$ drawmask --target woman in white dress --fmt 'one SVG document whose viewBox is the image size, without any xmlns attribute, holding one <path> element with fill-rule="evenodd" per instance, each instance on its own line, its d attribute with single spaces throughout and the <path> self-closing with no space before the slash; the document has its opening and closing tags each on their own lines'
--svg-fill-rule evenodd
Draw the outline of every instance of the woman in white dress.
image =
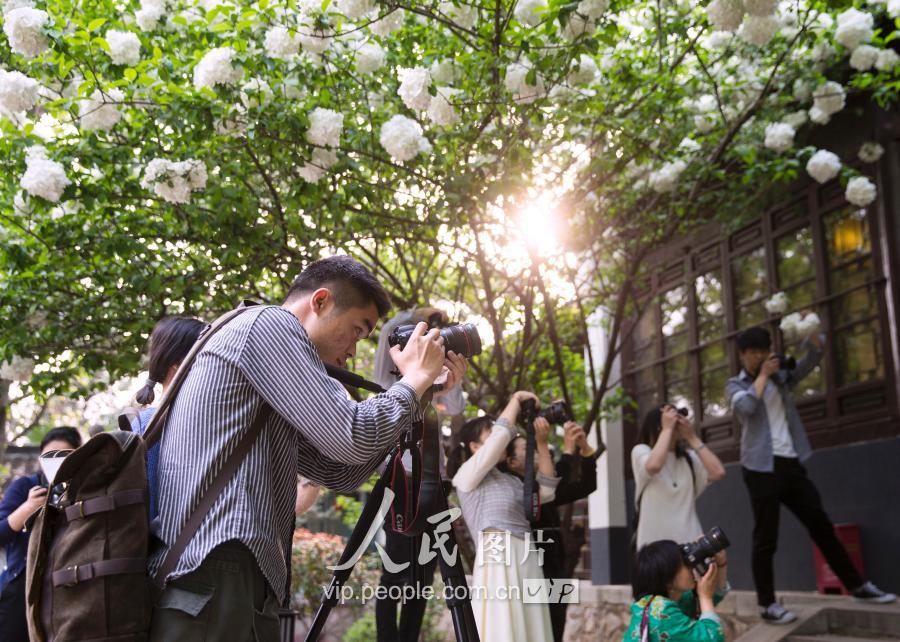
<svg viewBox="0 0 900 642">
<path fill-rule="evenodd" d="M 710 483 L 724 478 L 725 470 L 719 458 L 700 440 L 691 421 L 669 403 L 647 413 L 638 436 L 638 444 L 632 449 L 631 458 L 635 481 L 635 502 L 638 518 L 636 533 L 636 551 L 652 541 L 673 540 L 680 543 L 694 540 L 703 532 L 696 510 L 696 499 Z"/>
<path fill-rule="evenodd" d="M 523 481 L 514 474 L 501 471 L 497 465 L 507 460 L 507 447 L 517 434 L 515 423 L 523 400 L 536 398 L 531 392 L 518 391 L 514 394 L 499 418 L 484 416 L 468 421 L 460 430 L 460 441 L 451 452 L 447 467 L 458 495 L 463 515 L 477 549 L 472 586 L 472 607 L 481 641 L 545 642 L 553 639 L 548 606 L 542 603 L 524 603 L 524 579 L 544 579 L 529 521 L 525 515 Z M 553 500 L 558 482 L 548 444 L 550 426 L 542 417 L 534 422 L 537 445 L 535 461 L 537 487 L 542 504 Z"/>
</svg>

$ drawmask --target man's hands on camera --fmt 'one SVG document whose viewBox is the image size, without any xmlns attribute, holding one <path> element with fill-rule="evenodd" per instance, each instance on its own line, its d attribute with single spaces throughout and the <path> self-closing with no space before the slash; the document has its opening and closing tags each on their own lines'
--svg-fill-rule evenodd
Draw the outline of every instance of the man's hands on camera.
<svg viewBox="0 0 900 642">
<path fill-rule="evenodd" d="M 551 427 L 548 421 L 543 417 L 536 417 L 534 421 L 534 427 L 537 446 L 548 446 L 550 430 Z"/>
<path fill-rule="evenodd" d="M 23 530 L 25 524 L 30 516 L 40 508 L 43 504 L 47 495 L 48 489 L 42 486 L 34 486 L 29 490 L 28 497 L 18 508 L 9 515 L 8 522 L 11 529 L 18 532 Z"/>
<path fill-rule="evenodd" d="M 403 376 L 401 380 L 412 386 L 415 390 L 419 398 L 427 392 L 441 372 L 445 364 L 445 357 L 442 338 L 439 329 L 428 330 L 427 323 L 421 322 L 417 324 L 405 347 L 402 349 L 398 346 L 391 347 L 390 354 L 395 364 Z"/>
</svg>

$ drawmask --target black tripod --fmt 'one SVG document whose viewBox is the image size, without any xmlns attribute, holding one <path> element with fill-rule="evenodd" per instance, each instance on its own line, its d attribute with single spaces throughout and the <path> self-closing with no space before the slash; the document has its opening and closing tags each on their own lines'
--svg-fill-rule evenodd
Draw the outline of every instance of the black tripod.
<svg viewBox="0 0 900 642">
<path fill-rule="evenodd" d="M 398 447 L 390 456 L 385 473 L 377 481 L 367 501 L 337 565 L 342 568 L 334 572 L 329 586 L 323 593 L 322 600 L 306 638 L 307 642 L 315 642 L 321 633 L 330 612 L 339 602 L 342 587 L 348 579 L 355 564 L 347 565 L 364 543 L 382 504 L 390 478 L 389 472 L 393 470 L 395 460 L 402 456 L 402 448 Z M 453 566 L 449 564 L 442 553 L 438 557 L 444 583 L 447 606 L 450 610 L 457 642 L 480 642 L 469 595 L 469 589 L 459 554 Z M 353 373 L 326 365 L 329 375 L 347 385 L 382 393 L 384 388 Z M 438 443 L 437 425 L 430 426 L 423 422 L 416 422 L 411 432 L 433 443 Z M 418 506 L 436 514 L 448 510 L 446 495 L 442 490 L 433 495 L 427 507 Z M 445 535 L 452 550 L 458 550 L 457 540 L 451 528 Z M 438 461 L 426 461 L 422 467 L 426 472 L 438 470 Z M 438 453 L 436 449 L 423 449 L 423 455 L 435 459 Z M 421 531 L 434 539 L 435 524 Z M 413 478 L 417 479 L 423 471 L 416 471 L 414 464 Z M 440 479 L 430 480 L 440 486 Z"/>
</svg>

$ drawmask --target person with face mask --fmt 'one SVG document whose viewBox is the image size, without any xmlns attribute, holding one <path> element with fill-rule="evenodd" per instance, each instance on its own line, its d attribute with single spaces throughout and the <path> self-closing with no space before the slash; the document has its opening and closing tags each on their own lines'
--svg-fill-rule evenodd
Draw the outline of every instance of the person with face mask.
<svg viewBox="0 0 900 642">
<path fill-rule="evenodd" d="M 43 472 L 19 477 L 11 483 L 0 501 L 0 545 L 5 548 L 6 564 L 0 576 L 0 631 L 5 642 L 28 642 L 29 638 L 26 617 L 25 574 L 28 543 L 30 533 L 26 528 L 26 524 L 31 516 L 45 504 L 49 484 Z M 49 431 L 40 442 L 40 454 L 61 450 L 73 450 L 81 447 L 81 436 L 74 427 L 58 427 Z"/>
<path fill-rule="evenodd" d="M 167 584 L 155 602 L 149 639 L 158 641 L 215 639 L 277 641 L 281 636 L 275 607 L 286 599 L 288 571 L 285 552 L 291 549 L 298 473 L 318 485 L 341 491 L 355 490 L 368 478 L 419 412 L 420 399 L 446 368 L 448 385 L 454 385 L 465 371 L 466 359 L 445 350 L 438 332 L 420 323 L 404 348 L 392 347 L 391 356 L 403 377 L 386 391 L 358 403 L 349 398 L 343 386 L 326 374 L 325 364 L 342 368 L 355 356 L 357 343 L 368 336 L 390 307 L 388 294 L 368 270 L 350 257 L 334 256 L 310 263 L 295 281 L 282 305 L 252 306 L 222 328 L 199 350 L 167 416 L 159 457 L 159 519 L 153 523 L 153 534 L 165 544 L 149 557 L 149 573 Z M 252 446 L 166 577 L 156 576 L 167 553 L 186 522 L 197 497 L 208 487 L 224 460 L 262 412 L 269 414 Z"/>
<path fill-rule="evenodd" d="M 553 639 L 548 604 L 524 603 L 521 593 L 524 579 L 543 579 L 538 552 L 534 547 L 531 526 L 526 516 L 523 502 L 524 486 L 521 478 L 497 467 L 507 459 L 507 447 L 516 436 L 515 423 L 524 400 L 537 398 L 531 392 L 515 392 L 499 417 L 482 416 L 466 422 L 459 431 L 459 442 L 451 452 L 446 468 L 458 495 L 463 517 L 478 548 L 474 570 L 472 606 L 480 638 L 484 640 L 509 639 L 540 642 Z M 535 460 L 540 501 L 544 503 L 553 501 L 558 482 L 548 444 L 550 424 L 539 416 L 534 423 L 537 444 Z"/>
<path fill-rule="evenodd" d="M 825 511 L 818 491 L 802 463 L 811 456 L 812 450 L 791 393 L 798 382 L 814 370 L 823 355 L 824 335 L 813 335 L 804 342 L 809 351 L 792 369 L 782 369 L 779 356 L 771 352 L 771 337 L 767 329 L 756 327 L 741 332 L 736 338 L 742 372 L 727 381 L 726 396 L 735 415 L 741 425 L 741 461 L 743 477 L 750 498 L 754 519 L 751 564 L 761 618 L 771 624 L 785 624 L 796 620 L 796 616 L 775 601 L 774 556 L 776 552 L 781 504 L 785 505 L 804 525 L 834 572 L 857 600 L 875 603 L 892 603 L 897 597 L 863 579 L 835 534 L 832 523 Z"/>
</svg>

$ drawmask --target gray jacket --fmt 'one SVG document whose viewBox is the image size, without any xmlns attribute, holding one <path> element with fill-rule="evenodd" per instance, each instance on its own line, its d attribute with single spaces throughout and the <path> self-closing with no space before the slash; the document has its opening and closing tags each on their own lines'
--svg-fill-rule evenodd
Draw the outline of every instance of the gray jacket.
<svg viewBox="0 0 900 642">
<path fill-rule="evenodd" d="M 741 465 L 747 469 L 760 472 L 772 472 L 774 468 L 774 459 L 771 433 L 764 401 L 756 396 L 753 379 L 749 374 L 742 370 L 740 374 L 729 379 L 726 385 L 726 395 L 732 410 L 740 423 L 742 429 L 741 442 Z M 810 457 L 812 450 L 791 393 L 796 384 L 811 372 L 821 360 L 823 352 L 815 348 L 811 342 L 807 340 L 803 344 L 807 351 L 806 355 L 798 361 L 797 366 L 793 371 L 779 371 L 771 377 L 772 383 L 776 385 L 782 397 L 789 431 L 796 452 L 800 461 L 804 461 Z"/>
</svg>

